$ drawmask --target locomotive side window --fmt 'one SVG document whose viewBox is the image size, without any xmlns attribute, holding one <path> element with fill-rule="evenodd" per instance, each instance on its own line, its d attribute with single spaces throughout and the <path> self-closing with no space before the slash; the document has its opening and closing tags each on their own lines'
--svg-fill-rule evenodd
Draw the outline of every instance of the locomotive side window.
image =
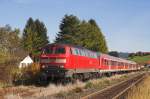
<svg viewBox="0 0 150 99">
<path fill-rule="evenodd" d="M 79 55 L 82 56 L 82 54 L 81 49 L 78 49 Z"/>
<path fill-rule="evenodd" d="M 55 54 L 65 54 L 66 52 L 65 48 L 61 47 L 57 47 L 55 50 Z"/>
<path fill-rule="evenodd" d="M 76 55 L 89 57 L 93 58 L 97 58 L 97 53 L 92 52 L 92 51 L 81 49 L 75 48 L 71 48 L 71 52 L 70 50 L 71 54 Z"/>
<path fill-rule="evenodd" d="M 86 56 L 85 52 L 86 51 L 82 49 L 81 52 L 82 56 Z"/>
<path fill-rule="evenodd" d="M 76 48 L 71 48 L 72 54 L 74 55 L 78 55 L 78 49 Z"/>
<path fill-rule="evenodd" d="M 73 48 L 71 48 L 71 51 L 73 55 L 76 55 L 75 49 Z"/>
<path fill-rule="evenodd" d="M 80 55 L 79 49 L 75 48 L 76 54 L 74 55 Z"/>
</svg>

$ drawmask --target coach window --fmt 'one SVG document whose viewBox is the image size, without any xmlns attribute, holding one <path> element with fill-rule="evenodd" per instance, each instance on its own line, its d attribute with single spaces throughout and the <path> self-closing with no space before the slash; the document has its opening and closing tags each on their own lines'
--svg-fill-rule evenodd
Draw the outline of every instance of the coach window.
<svg viewBox="0 0 150 99">
<path fill-rule="evenodd" d="M 106 65 L 106 60 L 104 58 L 104 65 Z"/>
<path fill-rule="evenodd" d="M 104 58 L 103 63 L 104 61 L 104 65 L 106 65 L 106 60 Z"/>
<path fill-rule="evenodd" d="M 119 66 L 121 66 L 121 63 L 119 61 Z"/>
<path fill-rule="evenodd" d="M 105 60 L 105 66 L 107 66 L 107 60 Z"/>
<path fill-rule="evenodd" d="M 122 66 L 124 66 L 124 63 L 122 61 Z"/>
<path fill-rule="evenodd" d="M 113 66 L 113 63 L 110 59 L 109 64 L 111 66 Z"/>
<path fill-rule="evenodd" d="M 117 64 L 117 62 L 115 60 L 114 63 L 115 67 Z"/>
<path fill-rule="evenodd" d="M 114 66 L 114 61 L 111 61 L 111 65 Z"/>
<path fill-rule="evenodd" d="M 115 61 L 112 61 L 112 66 L 115 66 Z"/>
<path fill-rule="evenodd" d="M 104 62 L 103 59 L 101 59 L 101 63 L 103 66 Z"/>
<path fill-rule="evenodd" d="M 114 66 L 114 61 L 111 61 L 111 66 Z"/>
</svg>

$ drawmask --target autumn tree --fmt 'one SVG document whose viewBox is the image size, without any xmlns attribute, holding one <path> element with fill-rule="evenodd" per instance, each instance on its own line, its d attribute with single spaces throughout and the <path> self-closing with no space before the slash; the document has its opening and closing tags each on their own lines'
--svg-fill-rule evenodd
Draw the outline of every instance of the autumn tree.
<svg viewBox="0 0 150 99">
<path fill-rule="evenodd" d="M 13 29 L 8 25 L 7 25 L 3 27 L 0 27 L 0 63 L 5 62 L 12 60 L 15 60 L 16 61 L 22 58 L 26 53 L 23 49 L 21 42 L 20 31 L 19 29 Z"/>
</svg>

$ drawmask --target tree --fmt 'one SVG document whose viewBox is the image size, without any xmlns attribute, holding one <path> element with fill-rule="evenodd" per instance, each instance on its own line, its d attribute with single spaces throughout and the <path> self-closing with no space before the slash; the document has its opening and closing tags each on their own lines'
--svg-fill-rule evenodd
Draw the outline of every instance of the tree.
<svg viewBox="0 0 150 99">
<path fill-rule="evenodd" d="M 13 57 L 14 60 L 14 58 L 18 58 L 21 56 L 17 54 L 21 51 L 22 52 L 24 52 L 22 53 L 20 54 L 23 54 L 25 52 L 22 50 L 21 42 L 21 38 L 19 37 L 20 31 L 19 29 L 14 29 L 13 31 L 9 25 L 4 26 L 6 27 L 0 27 L 0 56 L 4 58 L 5 57 Z"/>
<path fill-rule="evenodd" d="M 105 38 L 102 33 L 100 29 L 96 23 L 95 20 L 92 19 L 87 22 L 83 20 L 84 21 L 80 21 L 76 16 L 70 15 L 71 16 L 66 15 L 65 16 L 62 21 L 60 25 L 60 32 L 57 34 L 56 41 L 54 42 L 59 43 L 66 43 L 82 46 L 89 49 L 96 51 L 101 51 L 99 52 L 107 53 L 108 51 L 108 49 L 106 43 Z"/>
<path fill-rule="evenodd" d="M 30 17 L 27 21 L 26 25 L 24 29 L 23 36 L 23 43 L 24 47 L 28 52 L 32 53 L 39 48 L 40 48 L 49 43 L 48 40 L 47 34 L 47 30 L 43 22 L 40 22 L 37 18 L 35 21 L 31 18 Z"/>
<path fill-rule="evenodd" d="M 110 54 L 109 55 L 116 57 L 119 57 L 119 53 L 116 51 L 112 51 L 108 53 Z"/>
<path fill-rule="evenodd" d="M 105 38 L 101 30 L 94 19 L 90 19 L 88 22 L 88 23 L 90 23 L 90 25 L 92 25 L 91 28 L 93 28 L 93 35 L 94 35 L 94 38 L 91 38 L 95 40 L 95 43 L 93 47 L 95 48 L 96 51 L 100 51 L 104 53 L 107 53 L 108 52 L 108 47 L 107 47 L 107 44 Z M 95 39 L 94 38 L 95 38 Z"/>
<path fill-rule="evenodd" d="M 38 44 L 38 46 L 43 47 L 41 46 L 45 45 L 49 43 L 47 34 L 47 30 L 43 22 L 41 22 L 37 19 L 36 18 L 35 22 L 37 34 L 38 37 L 40 37 L 39 40 L 40 38 L 39 42 L 40 41 Z"/>
<path fill-rule="evenodd" d="M 76 32 L 78 31 L 78 27 L 80 23 L 79 19 L 75 16 L 71 15 L 65 15 L 59 27 L 60 29 L 60 31 L 57 35 L 55 42 L 58 43 L 68 43 L 66 44 L 70 43 L 68 44 L 74 44 L 73 39 L 75 38 L 73 37 Z"/>
</svg>

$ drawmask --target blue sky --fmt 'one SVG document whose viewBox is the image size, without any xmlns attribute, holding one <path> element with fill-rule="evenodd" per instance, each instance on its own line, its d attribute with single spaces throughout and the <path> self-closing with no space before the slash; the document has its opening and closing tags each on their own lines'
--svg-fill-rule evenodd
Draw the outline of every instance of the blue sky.
<svg viewBox="0 0 150 99">
<path fill-rule="evenodd" d="M 143 51 L 150 51 L 150 26 L 150 0 L 0 0 L 0 26 L 5 26 L 3 25 L 9 24 L 14 28 L 20 28 L 22 31 L 29 17 L 33 17 L 34 19 L 38 18 L 45 23 L 46 26 L 48 30 L 48 35 L 51 42 L 55 39 L 56 34 L 59 30 L 59 25 L 62 19 L 65 14 L 72 14 L 78 16 L 81 20 L 86 19 L 84 20 L 88 20 L 91 18 L 95 19 L 102 31 L 106 38 L 108 44 L 109 50 L 114 50 L 126 52 Z"/>
</svg>

